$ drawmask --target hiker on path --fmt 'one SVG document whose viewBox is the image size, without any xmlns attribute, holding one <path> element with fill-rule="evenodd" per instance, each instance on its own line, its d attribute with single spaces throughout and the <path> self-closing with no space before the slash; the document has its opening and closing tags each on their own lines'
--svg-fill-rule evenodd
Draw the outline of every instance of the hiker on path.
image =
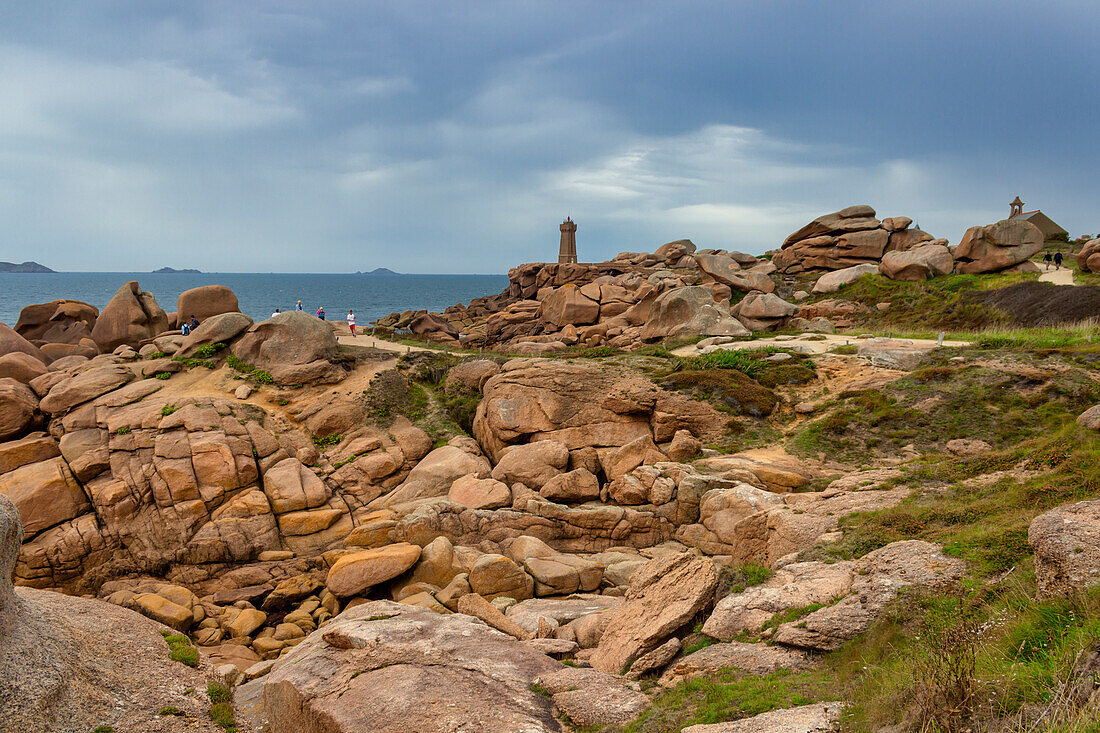
<svg viewBox="0 0 1100 733">
<path fill-rule="evenodd" d="M 355 330 L 355 316 L 353 310 L 349 309 L 346 319 L 348 325 L 350 330 L 353 337 L 356 335 Z"/>
<path fill-rule="evenodd" d="M 1052 256 L 1050 252 L 1045 253 L 1043 260 L 1045 264 L 1045 269 L 1049 270 L 1050 265 L 1052 261 Z"/>
<path fill-rule="evenodd" d="M 320 306 L 316 314 L 319 319 L 324 320 L 325 320 L 325 312 L 323 306 Z"/>
<path fill-rule="evenodd" d="M 1060 269 L 1063 259 L 1062 253 L 1060 251 L 1055 253 L 1054 257 L 1054 261 L 1056 269 Z"/>
<path fill-rule="evenodd" d="M 297 301 L 296 310 L 299 311 L 304 311 L 301 299 Z"/>
</svg>

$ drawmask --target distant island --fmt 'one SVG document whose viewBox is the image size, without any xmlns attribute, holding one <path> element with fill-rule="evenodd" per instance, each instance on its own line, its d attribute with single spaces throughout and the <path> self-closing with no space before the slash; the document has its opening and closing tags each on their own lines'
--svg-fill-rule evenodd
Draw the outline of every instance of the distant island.
<svg viewBox="0 0 1100 733">
<path fill-rule="evenodd" d="M 45 266 L 33 261 L 27 261 L 20 264 L 5 262 L 0 262 L 0 272 L 19 273 L 54 273 L 55 271 Z"/>
<path fill-rule="evenodd" d="M 201 274 L 201 271 L 197 269 L 177 269 L 169 267 L 163 267 L 159 269 L 152 271 L 155 274 Z"/>
<path fill-rule="evenodd" d="M 363 272 L 357 271 L 356 274 L 361 275 L 384 276 L 400 275 L 400 273 L 395 272 L 387 268 L 381 267 L 368 272 Z"/>
</svg>

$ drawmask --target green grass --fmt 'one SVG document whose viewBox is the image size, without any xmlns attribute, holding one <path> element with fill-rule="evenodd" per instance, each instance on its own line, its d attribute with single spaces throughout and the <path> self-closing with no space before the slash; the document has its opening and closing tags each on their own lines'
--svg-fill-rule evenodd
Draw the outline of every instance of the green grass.
<svg viewBox="0 0 1100 733">
<path fill-rule="evenodd" d="M 159 380 L 167 380 L 171 378 L 171 373 L 167 372 L 158 372 L 153 377 Z"/>
<path fill-rule="evenodd" d="M 224 685 L 216 682 L 208 683 L 207 694 L 212 703 L 229 702 L 232 700 L 232 693 L 230 689 Z"/>
<path fill-rule="evenodd" d="M 169 659 L 180 662 L 191 667 L 197 667 L 199 660 L 199 651 L 192 646 L 190 640 L 187 636 L 178 634 L 166 634 L 165 640 L 170 650 Z"/>
<path fill-rule="evenodd" d="M 183 716 L 184 712 L 177 707 L 173 706 L 166 706 L 161 708 L 157 715 L 164 716 Z"/>
<path fill-rule="evenodd" d="M 195 350 L 195 356 L 201 359 L 208 359 L 213 356 L 218 352 L 226 348 L 226 344 L 221 342 L 217 342 L 219 343 L 204 345 Z"/>
<path fill-rule="evenodd" d="M 124 435 L 128 434 L 133 431 L 130 429 L 132 428 L 125 427 L 121 428 L 118 428 L 115 432 L 116 435 Z"/>
<path fill-rule="evenodd" d="M 168 416 L 172 414 L 180 409 L 180 407 L 174 404 L 167 404 L 162 407 L 161 412 L 162 416 Z"/>
<path fill-rule="evenodd" d="M 763 676 L 744 675 L 733 670 L 723 670 L 715 674 L 686 681 L 658 695 L 651 706 L 642 712 L 638 719 L 623 729 L 629 733 L 675 733 L 690 725 L 709 724 L 741 719 L 776 709 L 808 704 L 823 699 L 829 699 L 827 681 L 817 673 L 793 673 L 788 670 L 782 670 Z"/>
<path fill-rule="evenodd" d="M 837 543 L 812 549 L 804 554 L 805 559 L 855 558 L 897 540 L 920 539 L 941 544 L 947 554 L 966 560 L 977 577 L 984 578 L 1005 571 L 1026 561 L 1031 555 L 1026 532 L 1033 517 L 1058 505 L 1100 496 L 1100 435 L 1069 422 L 1060 430 L 987 455 L 968 459 L 935 457 L 909 467 L 900 482 L 918 489 L 916 494 L 894 507 L 876 512 L 850 515 L 839 520 L 845 536 Z M 973 477 L 1018 466 L 1043 473 L 1021 479 L 1006 476 L 996 481 L 965 481 Z"/>
<path fill-rule="evenodd" d="M 226 702 L 220 702 L 213 704 L 209 710 L 209 714 L 213 722 L 229 733 L 235 733 L 237 729 L 235 723 L 235 715 L 232 705 Z"/>
<path fill-rule="evenodd" d="M 339 444 L 343 439 L 344 436 L 340 434 L 331 434 L 326 436 L 313 436 L 312 441 L 315 446 L 322 449 Z"/>
</svg>

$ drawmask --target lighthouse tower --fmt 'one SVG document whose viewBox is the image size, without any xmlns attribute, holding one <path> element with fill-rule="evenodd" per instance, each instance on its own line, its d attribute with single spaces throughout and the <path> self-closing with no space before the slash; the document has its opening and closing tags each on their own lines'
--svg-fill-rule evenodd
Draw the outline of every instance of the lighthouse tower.
<svg viewBox="0 0 1100 733">
<path fill-rule="evenodd" d="M 575 234 L 578 226 L 568 217 L 560 226 L 561 237 L 560 244 L 558 263 L 577 263 L 577 258 L 576 241 Z"/>
</svg>

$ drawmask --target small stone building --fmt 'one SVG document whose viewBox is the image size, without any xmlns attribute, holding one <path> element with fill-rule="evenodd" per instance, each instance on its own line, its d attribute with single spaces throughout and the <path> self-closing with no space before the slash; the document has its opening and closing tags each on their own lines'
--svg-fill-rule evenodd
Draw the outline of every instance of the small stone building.
<svg viewBox="0 0 1100 733">
<path fill-rule="evenodd" d="M 1018 196 L 1010 205 L 1010 219 L 1015 218 L 1024 219 L 1035 225 L 1043 233 L 1045 242 L 1057 246 L 1066 246 L 1068 239 L 1068 232 L 1040 210 L 1023 211 L 1024 204 Z"/>
</svg>

